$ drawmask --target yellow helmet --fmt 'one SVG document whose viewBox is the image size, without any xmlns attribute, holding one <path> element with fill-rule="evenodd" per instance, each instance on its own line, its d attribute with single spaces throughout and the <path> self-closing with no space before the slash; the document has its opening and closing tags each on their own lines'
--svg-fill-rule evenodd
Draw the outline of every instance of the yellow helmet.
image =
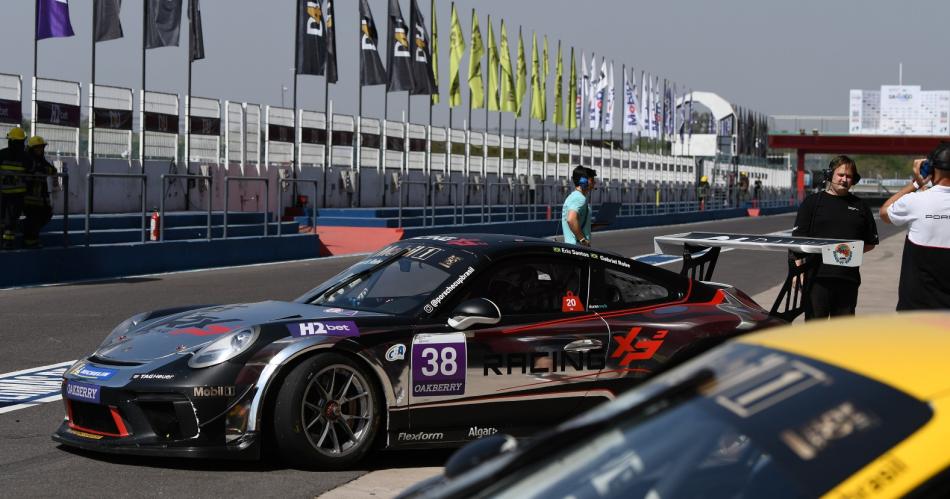
<svg viewBox="0 0 950 499">
<path fill-rule="evenodd" d="M 39 146 L 46 146 L 47 142 L 40 136 L 33 136 L 29 138 L 27 144 L 27 148 L 31 148 Z"/>
<path fill-rule="evenodd" d="M 708 182 L 708 177 L 704 175 L 701 178 L 701 182 Z"/>
<path fill-rule="evenodd" d="M 22 128 L 18 127 L 14 127 L 7 132 L 6 138 L 9 140 L 22 141 L 26 140 L 26 136 L 25 132 Z"/>
</svg>

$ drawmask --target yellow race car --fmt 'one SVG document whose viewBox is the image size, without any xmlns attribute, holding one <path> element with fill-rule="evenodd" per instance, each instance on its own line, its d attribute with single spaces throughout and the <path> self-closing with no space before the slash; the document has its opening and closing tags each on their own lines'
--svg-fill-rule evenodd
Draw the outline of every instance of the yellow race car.
<svg viewBox="0 0 950 499">
<path fill-rule="evenodd" d="M 447 464 L 444 475 L 410 489 L 402 497 L 620 498 L 774 498 L 825 497 L 847 499 L 901 497 L 950 498 L 950 313 L 920 313 L 814 322 L 742 336 L 656 378 L 612 402 L 592 410 L 531 441 L 519 442 L 500 434 L 473 443 L 457 452 Z"/>
</svg>

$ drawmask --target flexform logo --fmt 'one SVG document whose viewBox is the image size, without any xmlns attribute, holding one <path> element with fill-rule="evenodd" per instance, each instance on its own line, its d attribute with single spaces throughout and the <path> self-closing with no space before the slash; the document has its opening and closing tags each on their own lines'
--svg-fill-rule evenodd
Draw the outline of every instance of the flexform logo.
<svg viewBox="0 0 950 499">
<path fill-rule="evenodd" d="M 414 433 L 400 432 L 397 437 L 397 441 L 414 442 L 436 441 L 444 439 L 444 434 L 440 432 L 430 433 L 422 432 Z"/>
</svg>

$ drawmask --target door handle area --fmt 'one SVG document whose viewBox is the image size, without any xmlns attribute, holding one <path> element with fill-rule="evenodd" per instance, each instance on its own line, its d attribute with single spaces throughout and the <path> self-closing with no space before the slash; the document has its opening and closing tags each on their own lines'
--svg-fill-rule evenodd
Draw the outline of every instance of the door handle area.
<svg viewBox="0 0 950 499">
<path fill-rule="evenodd" d="M 602 348 L 602 343 L 600 340 L 592 339 L 582 339 L 571 342 L 562 349 L 567 352 L 585 352 Z"/>
</svg>

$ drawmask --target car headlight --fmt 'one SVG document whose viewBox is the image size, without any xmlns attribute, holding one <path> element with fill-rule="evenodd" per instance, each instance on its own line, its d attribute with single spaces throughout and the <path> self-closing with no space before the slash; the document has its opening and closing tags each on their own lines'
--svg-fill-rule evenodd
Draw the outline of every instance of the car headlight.
<svg viewBox="0 0 950 499">
<path fill-rule="evenodd" d="M 250 346 L 254 344 L 259 334 L 257 328 L 245 328 L 234 332 L 220 338 L 200 349 L 189 359 L 188 366 L 194 368 L 204 368 L 219 364 L 235 357 L 247 350 Z"/>
</svg>

